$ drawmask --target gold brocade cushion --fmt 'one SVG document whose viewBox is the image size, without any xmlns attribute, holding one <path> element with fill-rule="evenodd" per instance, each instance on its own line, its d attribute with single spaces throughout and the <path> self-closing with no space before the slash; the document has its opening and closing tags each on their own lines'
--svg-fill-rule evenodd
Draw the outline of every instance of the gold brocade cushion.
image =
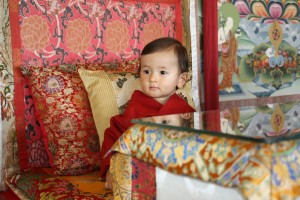
<svg viewBox="0 0 300 200">
<path fill-rule="evenodd" d="M 43 133 L 43 138 L 50 161 L 51 166 L 55 169 L 55 173 L 61 175 L 73 175 L 84 174 L 100 167 L 100 151 L 98 135 L 94 122 L 92 113 L 84 86 L 80 78 L 75 65 L 58 65 L 60 66 L 42 67 L 28 67 L 21 69 L 24 75 L 33 97 L 38 119 Z"/>
</svg>

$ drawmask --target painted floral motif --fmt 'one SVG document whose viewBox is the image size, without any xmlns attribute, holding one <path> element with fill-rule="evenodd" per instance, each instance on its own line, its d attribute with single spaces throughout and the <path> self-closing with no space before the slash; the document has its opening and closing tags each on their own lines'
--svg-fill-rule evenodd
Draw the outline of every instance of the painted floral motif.
<svg viewBox="0 0 300 200">
<path fill-rule="evenodd" d="M 257 0 L 253 1 L 243 0 L 232 0 L 231 2 L 236 6 L 239 12 L 241 17 L 247 17 L 249 20 L 254 21 L 260 21 L 263 23 L 271 23 L 275 21 L 276 19 L 279 23 L 283 24 L 294 23 L 299 23 L 300 21 L 300 20 L 298 16 L 298 5 L 297 1 L 274 1 Z"/>
<path fill-rule="evenodd" d="M 119 20 L 117 20 L 110 23 L 108 23 L 106 33 L 107 31 L 106 45 L 109 51 L 111 52 L 118 53 L 125 50 L 129 45 L 129 41 L 130 37 L 127 25 L 123 22 Z"/>
<path fill-rule="evenodd" d="M 80 53 L 84 51 L 85 50 L 87 50 L 91 43 L 92 36 L 88 22 L 82 19 L 76 19 L 74 20 L 69 22 L 66 31 L 66 39 L 68 48 L 71 52 Z"/>
<path fill-rule="evenodd" d="M 42 50 L 50 44 L 50 36 L 51 36 L 47 23 L 46 19 L 45 19 L 40 16 L 34 15 L 27 18 L 24 18 L 21 28 L 21 39 L 23 44 L 25 48 L 31 51 L 38 51 Z"/>
<path fill-rule="evenodd" d="M 144 29 L 144 31 L 142 37 L 142 43 L 145 45 L 154 40 L 163 36 L 164 36 L 163 30 L 161 25 L 159 23 L 153 22 L 154 23 L 145 24 Z"/>
</svg>

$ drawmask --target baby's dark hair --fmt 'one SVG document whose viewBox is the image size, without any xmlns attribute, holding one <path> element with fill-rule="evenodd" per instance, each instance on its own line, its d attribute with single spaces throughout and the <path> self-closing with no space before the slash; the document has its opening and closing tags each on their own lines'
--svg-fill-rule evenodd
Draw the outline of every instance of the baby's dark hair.
<svg viewBox="0 0 300 200">
<path fill-rule="evenodd" d="M 159 38 L 147 44 L 142 51 L 141 55 L 145 55 L 157 52 L 165 51 L 170 49 L 172 48 L 174 49 L 174 53 L 177 55 L 178 61 L 178 65 L 181 73 L 188 72 L 188 57 L 186 48 L 177 40 L 173 38 L 167 37 L 162 37 L 164 38 Z"/>
</svg>

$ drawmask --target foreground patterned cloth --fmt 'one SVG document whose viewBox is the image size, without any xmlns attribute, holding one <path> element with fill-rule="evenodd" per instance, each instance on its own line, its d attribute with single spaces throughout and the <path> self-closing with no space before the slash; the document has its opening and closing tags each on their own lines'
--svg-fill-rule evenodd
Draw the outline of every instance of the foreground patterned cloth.
<svg viewBox="0 0 300 200">
<path fill-rule="evenodd" d="M 300 176 L 299 172 L 300 158 L 300 141 L 288 141 L 279 143 L 267 144 L 214 136 L 205 134 L 200 134 L 172 129 L 165 129 L 153 126 L 138 125 L 134 125 L 127 131 L 123 135 L 112 149 L 123 154 L 131 155 L 139 159 L 174 173 L 185 175 L 209 182 L 213 182 L 226 187 L 238 187 L 246 198 L 255 200 L 256 199 L 264 200 L 275 199 L 294 199 L 300 195 L 300 191 L 296 188 L 300 188 Z"/>
<path fill-rule="evenodd" d="M 152 200 L 156 199 L 156 185 L 155 168 L 147 163 L 130 156 L 118 153 L 117 153 L 112 156 L 111 160 L 110 171 L 112 175 L 114 196 L 114 200 L 125 199 L 152 199 Z"/>
<path fill-rule="evenodd" d="M 113 199 L 112 190 L 104 190 L 104 182 L 100 182 L 99 179 L 98 172 L 91 173 L 81 176 L 67 176 L 69 177 L 56 176 L 48 169 L 36 168 L 36 169 L 23 172 L 12 177 L 8 181 L 9 185 L 11 185 L 15 188 L 19 189 L 23 194 L 26 199 L 59 199 L 63 200 L 68 199 L 104 200 Z"/>
<path fill-rule="evenodd" d="M 14 193 L 18 195 L 22 199 L 46 199 L 44 200 L 53 199 L 86 199 L 84 200 L 93 199 L 97 200 L 104 199 L 102 200 L 119 199 L 156 199 L 155 167 L 152 166 L 142 161 L 127 155 L 117 153 L 112 158 L 112 165 L 111 169 L 114 187 L 114 191 L 104 189 L 104 182 L 99 182 L 99 172 L 95 171 L 81 176 L 61 176 L 53 175 L 54 170 L 50 168 L 37 168 L 22 172 L 8 179 L 7 184 Z"/>
</svg>

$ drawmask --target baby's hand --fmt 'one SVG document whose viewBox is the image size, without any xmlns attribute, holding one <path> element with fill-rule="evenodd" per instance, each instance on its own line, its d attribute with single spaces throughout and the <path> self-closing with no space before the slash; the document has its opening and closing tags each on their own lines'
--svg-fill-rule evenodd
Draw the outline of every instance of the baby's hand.
<svg viewBox="0 0 300 200">
<path fill-rule="evenodd" d="M 109 171 L 107 171 L 106 176 L 106 180 L 104 188 L 105 186 L 105 189 L 112 189 L 112 182 L 111 175 Z"/>
</svg>

